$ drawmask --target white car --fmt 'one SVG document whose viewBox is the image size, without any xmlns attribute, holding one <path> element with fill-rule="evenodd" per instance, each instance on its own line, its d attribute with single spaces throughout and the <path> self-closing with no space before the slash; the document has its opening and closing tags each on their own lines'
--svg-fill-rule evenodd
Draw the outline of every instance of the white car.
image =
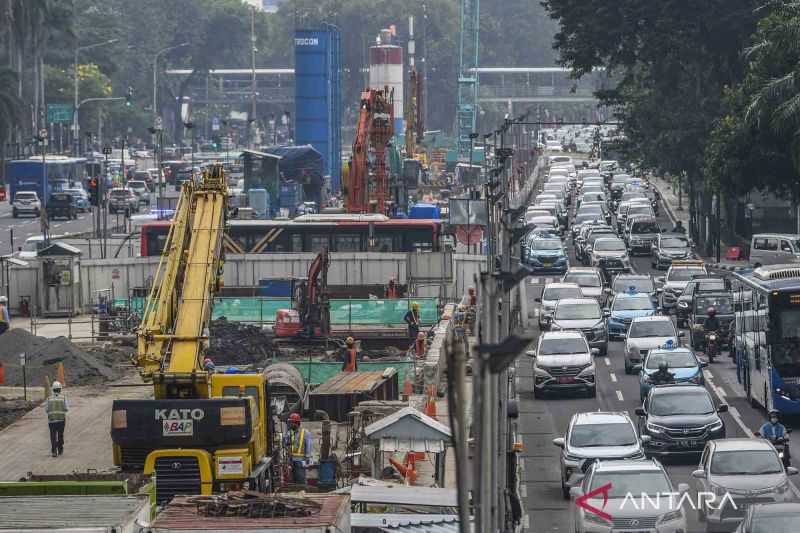
<svg viewBox="0 0 800 533">
<path fill-rule="evenodd" d="M 635 365 L 641 364 L 650 349 L 660 348 L 671 342 L 673 346 L 678 346 L 678 338 L 685 334 L 677 331 L 673 322 L 669 316 L 657 315 L 656 316 L 638 317 L 633 318 L 627 333 L 620 336 L 625 340 L 624 353 L 624 365 L 626 374 L 633 373 Z"/>
<path fill-rule="evenodd" d="M 32 191 L 20 191 L 15 194 L 12 204 L 12 214 L 13 218 L 17 218 L 22 214 L 29 214 L 35 217 L 38 217 L 42 209 L 41 202 L 36 192 Z"/>
<path fill-rule="evenodd" d="M 643 460 L 624 460 L 598 461 L 591 465 L 578 484 L 570 489 L 570 495 L 575 500 L 603 487 L 608 487 L 606 492 L 599 493 L 585 502 L 588 506 L 579 506 L 574 501 L 570 508 L 575 533 L 608 533 L 612 532 L 641 533 L 684 533 L 688 531 L 685 513 L 680 506 L 681 497 L 656 497 L 661 494 L 670 493 L 686 494 L 689 490 L 688 484 L 680 484 L 676 492 L 663 466 L 653 459 Z M 610 519 L 588 510 L 587 507 L 602 510 Z"/>
</svg>

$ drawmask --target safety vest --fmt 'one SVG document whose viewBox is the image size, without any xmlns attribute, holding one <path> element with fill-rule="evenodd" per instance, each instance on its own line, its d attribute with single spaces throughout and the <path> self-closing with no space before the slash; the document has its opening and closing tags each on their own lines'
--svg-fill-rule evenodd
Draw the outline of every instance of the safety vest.
<svg viewBox="0 0 800 533">
<path fill-rule="evenodd" d="M 342 370 L 346 372 L 353 372 L 357 370 L 357 356 L 356 349 L 352 348 L 346 350 L 345 359 Z"/>
<path fill-rule="evenodd" d="M 47 399 L 46 410 L 48 418 L 48 422 L 56 422 L 65 421 L 67 411 L 65 398 L 61 396 L 57 396 Z"/>
<path fill-rule="evenodd" d="M 293 437 L 291 451 L 291 456 L 297 458 L 305 458 L 304 448 L 305 434 L 305 429 L 301 428 L 298 439 L 298 432 L 293 432 Z"/>
<path fill-rule="evenodd" d="M 6 322 L 5 317 L 5 305 L 0 304 L 0 322 Z"/>
</svg>

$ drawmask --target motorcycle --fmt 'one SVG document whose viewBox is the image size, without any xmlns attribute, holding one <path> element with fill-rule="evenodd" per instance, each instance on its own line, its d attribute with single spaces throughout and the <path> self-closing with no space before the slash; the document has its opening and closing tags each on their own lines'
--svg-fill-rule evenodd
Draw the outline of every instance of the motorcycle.
<svg viewBox="0 0 800 533">
<path fill-rule="evenodd" d="M 714 363 L 714 359 L 718 354 L 718 336 L 717 332 L 708 332 L 706 335 L 706 348 L 705 353 L 708 358 L 710 363 Z"/>
<path fill-rule="evenodd" d="M 791 466 L 791 457 L 789 451 L 789 443 L 790 441 L 788 435 L 792 430 L 788 428 L 786 430 L 787 435 L 782 437 L 769 439 L 775 448 L 779 455 L 779 457 L 785 467 Z M 755 432 L 754 435 L 758 437 L 764 437 L 760 432 Z"/>
</svg>

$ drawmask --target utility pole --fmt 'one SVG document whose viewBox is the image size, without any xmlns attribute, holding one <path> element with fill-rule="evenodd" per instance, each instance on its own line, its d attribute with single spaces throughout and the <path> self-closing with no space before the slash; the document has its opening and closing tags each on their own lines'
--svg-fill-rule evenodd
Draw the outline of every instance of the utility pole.
<svg viewBox="0 0 800 533">
<path fill-rule="evenodd" d="M 116 43 L 120 39 L 113 39 L 89 45 L 76 47 L 74 53 L 73 73 L 74 91 L 73 126 L 73 151 L 75 156 L 80 155 L 79 119 L 78 115 L 79 105 L 79 88 L 78 65 L 79 51 Z"/>
<path fill-rule="evenodd" d="M 256 54 L 255 17 L 255 7 L 251 6 L 251 71 L 252 75 L 251 86 L 251 114 L 250 118 L 251 130 L 251 148 L 255 148 L 256 140 L 257 122 L 256 115 L 257 111 L 256 74 Z"/>
</svg>

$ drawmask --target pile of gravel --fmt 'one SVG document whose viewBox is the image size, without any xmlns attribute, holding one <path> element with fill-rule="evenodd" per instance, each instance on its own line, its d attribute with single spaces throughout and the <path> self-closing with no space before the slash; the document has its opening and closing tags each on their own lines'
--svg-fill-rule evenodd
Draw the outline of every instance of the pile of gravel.
<svg viewBox="0 0 800 533">
<path fill-rule="evenodd" d="M 116 366 L 122 361 L 114 361 L 115 357 L 96 353 L 90 354 L 71 342 L 65 337 L 50 338 L 38 337 L 23 329 L 12 329 L 0 336 L 0 359 L 5 369 L 5 386 L 23 385 L 23 374 L 20 362 L 20 353 L 26 353 L 26 373 L 28 385 L 44 386 L 45 376 L 54 381 L 57 374 L 57 365 L 60 361 L 64 366 L 67 385 L 83 385 L 101 383 L 115 379 L 120 375 Z"/>
</svg>

